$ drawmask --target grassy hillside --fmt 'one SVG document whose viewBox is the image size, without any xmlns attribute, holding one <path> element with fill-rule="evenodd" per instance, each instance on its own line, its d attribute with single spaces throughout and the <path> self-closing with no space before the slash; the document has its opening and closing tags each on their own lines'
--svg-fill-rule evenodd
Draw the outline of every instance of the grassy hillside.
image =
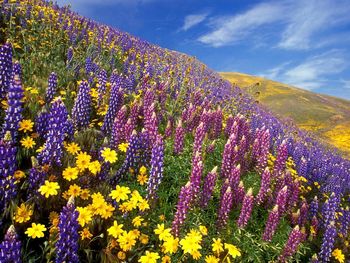
<svg viewBox="0 0 350 263">
<path fill-rule="evenodd" d="M 350 101 L 344 100 L 339 98 L 318 94 L 305 90 L 294 87 L 278 82 L 259 77 L 238 73 L 226 73 L 219 73 L 232 83 L 237 85 L 244 89 L 250 94 L 259 102 L 266 106 L 279 116 L 292 119 L 300 128 L 314 133 L 319 136 L 322 140 L 331 144 L 340 149 L 348 157 L 350 157 Z"/>
</svg>

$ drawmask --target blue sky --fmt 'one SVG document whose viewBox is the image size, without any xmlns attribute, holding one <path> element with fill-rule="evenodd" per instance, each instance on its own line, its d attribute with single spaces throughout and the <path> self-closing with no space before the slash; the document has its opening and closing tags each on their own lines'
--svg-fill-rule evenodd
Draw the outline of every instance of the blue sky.
<svg viewBox="0 0 350 263">
<path fill-rule="evenodd" d="M 327 94 L 350 99 L 350 0 L 282 0 L 276 1 L 210 0 L 57 0 L 59 5 L 71 3 L 72 9 L 95 20 L 121 29 L 148 41 L 167 48 L 193 55 L 213 69 L 219 71 L 233 71 L 262 76 L 316 92 Z"/>
</svg>

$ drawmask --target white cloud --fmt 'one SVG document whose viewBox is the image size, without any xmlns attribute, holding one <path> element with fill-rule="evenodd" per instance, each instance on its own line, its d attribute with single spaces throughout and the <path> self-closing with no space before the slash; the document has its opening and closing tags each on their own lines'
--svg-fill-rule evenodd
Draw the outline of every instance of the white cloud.
<svg viewBox="0 0 350 263">
<path fill-rule="evenodd" d="M 182 26 L 180 30 L 187 31 L 187 30 L 204 21 L 208 15 L 208 13 L 202 13 L 200 14 L 192 14 L 185 17 L 183 26 Z"/>
<path fill-rule="evenodd" d="M 286 67 L 291 63 L 283 63 L 283 64 L 258 75 L 280 81 L 284 83 L 305 89 L 311 90 L 323 87 L 330 81 L 327 77 L 343 72 L 348 65 L 347 59 L 345 55 L 342 51 L 338 50 L 332 50 L 321 54 L 308 58 L 301 63 L 295 66 Z"/>
<path fill-rule="evenodd" d="M 231 45 L 251 36 L 260 35 L 266 31 L 266 26 L 274 26 L 270 31 L 275 33 L 280 40 L 277 46 L 283 49 L 307 49 L 311 47 L 316 46 L 319 41 L 325 41 L 321 34 L 336 26 L 350 23 L 350 6 L 348 0 L 294 0 L 284 0 L 282 1 L 272 1 L 256 5 L 244 12 L 230 16 L 214 18 L 212 23 L 207 25 L 212 29 L 198 38 L 198 41 L 211 46 L 216 47 L 227 45 Z"/>
<path fill-rule="evenodd" d="M 313 36 L 317 36 L 317 34 L 327 29 L 350 20 L 348 14 L 350 10 L 349 7 L 349 2 L 325 0 L 320 1 L 318 0 L 309 0 L 305 1 L 296 1 L 292 11 L 292 15 L 288 19 L 288 24 L 282 35 L 281 41 L 278 46 L 285 49 L 309 49 L 312 44 Z"/>
<path fill-rule="evenodd" d="M 221 17 L 214 19 L 211 25 L 214 29 L 210 32 L 199 37 L 198 40 L 203 43 L 216 47 L 218 47 L 237 42 L 241 40 L 251 33 L 255 29 L 266 24 L 269 24 L 281 20 L 283 16 L 283 11 L 284 7 L 278 3 L 263 3 L 256 6 L 244 13 L 228 17 Z"/>
</svg>

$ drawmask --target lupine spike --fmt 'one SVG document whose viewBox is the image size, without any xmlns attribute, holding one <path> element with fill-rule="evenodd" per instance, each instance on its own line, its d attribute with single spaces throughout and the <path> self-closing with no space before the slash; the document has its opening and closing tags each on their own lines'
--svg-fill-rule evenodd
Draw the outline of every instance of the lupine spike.
<svg viewBox="0 0 350 263">
<path fill-rule="evenodd" d="M 58 84 L 57 74 L 54 72 L 52 72 L 49 77 L 48 81 L 48 85 L 46 93 L 46 103 L 50 103 L 52 101 L 57 90 L 57 82 Z"/>
<path fill-rule="evenodd" d="M 150 176 L 149 177 L 147 190 L 148 194 L 148 199 L 153 200 L 157 199 L 157 191 L 160 184 L 162 180 L 163 175 L 164 153 L 164 144 L 163 140 L 160 135 L 158 135 L 155 144 L 152 149 L 151 164 Z"/>
<path fill-rule="evenodd" d="M 221 197 L 219 209 L 218 213 L 217 224 L 218 228 L 223 228 L 227 223 L 228 217 L 232 207 L 233 198 L 233 194 L 230 186 L 228 186 L 226 190 L 222 196 Z"/>
<path fill-rule="evenodd" d="M 276 230 L 279 223 L 279 217 L 280 219 L 279 211 L 279 207 L 278 205 L 274 205 L 276 206 L 270 211 L 266 224 L 262 239 L 269 242 L 271 241 L 274 234 Z"/>
<path fill-rule="evenodd" d="M 75 208 L 73 196 L 69 200 L 67 204 L 62 210 L 60 214 L 59 223 L 59 237 L 55 246 L 56 248 L 56 258 L 55 262 L 58 263 L 70 262 L 72 263 L 79 262 L 78 251 L 78 242 L 79 238 L 78 229 L 79 228 L 78 219 L 79 214 Z"/>
<path fill-rule="evenodd" d="M 218 166 L 214 167 L 212 171 L 208 173 L 205 179 L 202 192 L 201 201 L 200 205 L 203 207 L 205 207 L 209 204 L 208 203 L 212 197 L 212 193 L 213 193 L 217 177 L 217 167 Z"/>
<path fill-rule="evenodd" d="M 178 237 L 180 233 L 180 229 L 184 222 L 187 216 L 188 210 L 189 212 L 190 205 L 192 198 L 192 193 L 191 184 L 189 181 L 186 185 L 181 188 L 178 199 L 178 202 L 176 206 L 176 211 L 173 222 L 172 223 L 172 231 L 175 236 Z"/>
<path fill-rule="evenodd" d="M 175 154 L 179 154 L 182 153 L 184 145 L 184 138 L 185 132 L 182 126 L 182 122 L 180 119 L 179 122 L 175 132 L 174 145 L 174 152 Z"/>
<path fill-rule="evenodd" d="M 242 206 L 239 218 L 238 219 L 237 224 L 239 228 L 244 228 L 247 224 L 252 212 L 253 206 L 254 197 L 252 193 L 252 188 L 250 188 L 245 196 L 243 200 Z"/>
<path fill-rule="evenodd" d="M 285 262 L 287 258 L 291 257 L 292 255 L 296 253 L 297 250 L 300 243 L 301 243 L 303 234 L 302 233 L 299 228 L 299 226 L 295 226 L 289 235 L 287 242 L 281 254 L 278 259 L 282 262 Z"/>
<path fill-rule="evenodd" d="M 4 239 L 0 244 L 0 262 L 5 263 L 20 263 L 22 262 L 21 257 L 21 241 L 19 240 L 14 227 L 12 224 L 7 231 L 5 235 Z"/>
<path fill-rule="evenodd" d="M 72 110 L 72 117 L 75 129 L 79 130 L 80 129 L 87 128 L 89 124 L 90 120 L 91 108 L 91 101 L 90 88 L 88 82 L 84 81 L 82 81 L 79 86 L 79 90 Z"/>
</svg>

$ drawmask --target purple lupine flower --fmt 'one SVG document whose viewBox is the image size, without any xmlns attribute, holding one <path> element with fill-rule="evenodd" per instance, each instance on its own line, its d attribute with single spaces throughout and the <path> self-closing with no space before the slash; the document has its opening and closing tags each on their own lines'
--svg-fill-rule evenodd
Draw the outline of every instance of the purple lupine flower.
<svg viewBox="0 0 350 263">
<path fill-rule="evenodd" d="M 326 228 L 322 241 L 321 250 L 318 255 L 319 260 L 322 262 L 328 262 L 330 261 L 331 253 L 333 249 L 335 240 L 337 233 L 337 232 L 334 220 L 333 222 L 332 220 L 326 227 Z"/>
<path fill-rule="evenodd" d="M 205 179 L 203 186 L 202 194 L 200 202 L 201 207 L 205 208 L 212 197 L 212 193 L 213 193 L 217 177 L 217 166 L 213 168 L 211 172 L 208 173 Z"/>
<path fill-rule="evenodd" d="M 113 147 L 117 147 L 125 138 L 125 127 L 127 116 L 126 118 L 127 110 L 125 104 L 118 112 L 115 118 L 114 123 L 111 134 L 111 144 Z"/>
<path fill-rule="evenodd" d="M 203 167 L 202 158 L 201 152 L 197 151 L 194 155 L 192 162 L 192 168 L 190 178 L 191 185 L 193 197 L 193 200 L 196 200 L 198 196 L 200 189 L 201 179 L 203 171 Z"/>
<path fill-rule="evenodd" d="M 226 190 L 222 196 L 221 196 L 219 209 L 218 212 L 217 224 L 218 228 L 222 228 L 225 226 L 226 226 L 229 214 L 231 210 L 233 202 L 233 194 L 229 185 Z"/>
<path fill-rule="evenodd" d="M 257 205 L 258 205 L 262 204 L 265 200 L 267 195 L 268 195 L 271 190 L 270 187 L 271 175 L 268 167 L 266 167 L 261 177 L 261 184 L 259 192 L 255 199 Z"/>
<path fill-rule="evenodd" d="M 151 143 L 155 143 L 156 137 L 157 139 L 158 131 L 158 123 L 156 113 L 153 111 L 151 116 L 149 117 L 145 117 L 145 126 L 144 124 L 145 129 L 147 132 L 149 136 Z"/>
<path fill-rule="evenodd" d="M 285 262 L 287 258 L 292 256 L 297 250 L 299 245 L 301 242 L 303 237 L 303 233 L 300 230 L 298 225 L 293 228 L 293 229 L 290 233 L 288 239 L 284 248 L 281 255 L 279 256 L 278 260 L 282 262 Z"/>
<path fill-rule="evenodd" d="M 35 129 L 38 134 L 42 137 L 45 137 L 46 139 L 47 130 L 48 126 L 49 114 L 46 110 L 45 108 L 36 116 L 35 121 Z"/>
<path fill-rule="evenodd" d="M 218 138 L 220 135 L 222 130 L 223 118 L 223 113 L 220 107 L 219 107 L 215 113 L 214 117 L 214 121 L 213 134 L 214 138 Z"/>
<path fill-rule="evenodd" d="M 111 89 L 111 93 L 108 106 L 108 109 L 104 119 L 103 125 L 100 129 L 107 135 L 109 135 L 112 129 L 113 123 L 115 116 L 123 104 L 123 92 L 120 86 L 121 85 L 114 84 Z"/>
<path fill-rule="evenodd" d="M 294 206 L 295 206 L 299 198 L 300 188 L 300 183 L 298 179 L 295 179 L 289 188 L 290 192 L 289 194 L 289 198 L 287 206 L 287 210 L 293 209 L 291 208 Z"/>
<path fill-rule="evenodd" d="M 56 258 L 55 262 L 58 263 L 70 262 L 72 263 L 79 262 L 78 252 L 79 244 L 78 246 L 79 236 L 78 231 L 79 225 L 77 220 L 79 215 L 78 211 L 76 211 L 74 203 L 74 197 L 71 197 L 66 206 L 62 210 L 60 214 L 59 225 L 58 224 L 59 231 L 59 235 L 56 245 L 55 243 L 56 251 Z"/>
<path fill-rule="evenodd" d="M 52 104 L 50 110 L 48 123 L 46 141 L 44 145 L 44 149 L 38 154 L 38 160 L 41 165 L 46 164 L 52 165 L 55 163 L 60 166 L 63 153 L 63 142 L 65 138 L 68 131 L 68 113 L 66 107 L 59 96 Z"/>
<path fill-rule="evenodd" d="M 98 105 L 99 107 L 102 103 L 104 95 L 105 97 L 106 92 L 107 74 L 107 72 L 103 69 L 99 72 L 98 79 Z"/>
<path fill-rule="evenodd" d="M 234 191 L 233 196 L 233 200 L 235 205 L 237 206 L 242 203 L 245 195 L 245 190 L 244 186 L 243 181 L 240 181 L 238 186 L 236 190 Z"/>
<path fill-rule="evenodd" d="M 276 230 L 279 223 L 280 216 L 279 213 L 279 206 L 277 205 L 275 205 L 273 209 L 269 213 L 265 228 L 262 239 L 269 242 L 271 241 L 274 234 Z"/>
<path fill-rule="evenodd" d="M 126 141 L 129 141 L 134 130 L 135 130 L 136 126 L 132 119 L 133 118 L 129 118 L 125 124 L 124 129 L 124 136 Z"/>
<path fill-rule="evenodd" d="M 257 167 L 258 171 L 264 171 L 262 170 L 266 167 L 269 153 L 270 147 L 270 143 L 271 139 L 270 138 L 270 133 L 268 129 L 266 130 L 265 130 L 262 136 L 260 143 L 260 150 L 259 154 L 257 158 Z"/>
<path fill-rule="evenodd" d="M 157 190 L 161 182 L 163 176 L 164 154 L 164 143 L 162 137 L 158 135 L 155 143 L 152 149 L 151 162 L 151 167 L 150 174 L 148 182 L 147 190 L 148 194 L 147 197 L 149 200 L 153 200 L 157 199 Z"/>
<path fill-rule="evenodd" d="M 277 151 L 277 155 L 276 159 L 274 163 L 273 177 L 275 178 L 279 178 L 282 174 L 285 168 L 285 166 L 288 156 L 287 145 L 285 140 L 283 140 L 281 144 L 278 147 Z"/>
<path fill-rule="evenodd" d="M 12 47 L 10 43 L 6 43 L 0 47 L 0 99 L 4 99 L 7 93 L 10 86 L 11 81 L 12 63 Z"/>
<path fill-rule="evenodd" d="M 172 122 L 169 120 L 168 120 L 166 128 L 164 134 L 166 138 L 168 138 L 172 136 Z"/>
<path fill-rule="evenodd" d="M 348 205 L 344 210 L 343 208 L 341 214 L 343 215 L 341 216 L 339 222 L 340 220 L 341 225 L 339 230 L 339 234 L 343 234 L 341 235 L 345 236 L 347 235 L 350 224 L 350 213 Z"/>
<path fill-rule="evenodd" d="M 225 145 L 222 157 L 221 173 L 221 177 L 223 178 L 227 178 L 229 175 L 231 171 L 232 167 L 232 153 L 234 145 L 235 139 L 235 134 L 231 134 Z"/>
<path fill-rule="evenodd" d="M 225 132 L 225 133 L 228 138 L 231 134 L 231 131 L 234 120 L 233 116 L 231 115 L 230 114 L 226 121 Z"/>
<path fill-rule="evenodd" d="M 300 226 L 304 226 L 306 224 L 308 217 L 308 211 L 309 209 L 308 204 L 305 199 L 304 201 L 303 199 L 302 204 L 300 210 L 300 215 L 298 221 L 298 225 Z"/>
<path fill-rule="evenodd" d="M 203 122 L 201 122 L 196 129 L 195 134 L 193 146 L 193 153 L 196 153 L 198 151 L 202 152 L 202 146 L 205 135 L 205 126 Z"/>
<path fill-rule="evenodd" d="M 319 202 L 317 197 L 316 195 L 310 204 L 309 213 L 309 219 L 311 219 L 315 216 L 317 216 L 319 208 Z"/>
<path fill-rule="evenodd" d="M 182 153 L 184 145 L 184 139 L 185 131 L 183 127 L 182 126 L 182 122 L 183 121 L 179 120 L 177 127 L 175 131 L 174 146 L 174 152 L 175 154 L 179 154 Z"/>
<path fill-rule="evenodd" d="M 44 171 L 38 164 L 38 162 L 35 157 L 32 157 L 31 160 L 32 164 L 32 168 L 29 170 L 28 183 L 27 197 L 29 199 L 33 197 L 40 196 L 38 192 L 39 187 L 44 184 L 45 180 L 47 176 L 47 172 Z"/>
<path fill-rule="evenodd" d="M 126 157 L 122 165 L 116 173 L 111 179 L 110 177 L 110 182 L 112 185 L 116 185 L 124 175 L 128 172 L 130 168 L 137 168 L 140 162 L 141 156 L 141 150 L 142 146 L 140 138 L 140 137 L 135 130 L 133 132 L 130 138 L 129 143 L 126 154 Z"/>
<path fill-rule="evenodd" d="M 72 117 L 75 129 L 79 130 L 80 129 L 86 128 L 88 127 L 90 122 L 91 106 L 91 101 L 90 88 L 88 82 L 84 81 L 82 81 L 79 86 L 79 89 L 77 97 L 76 97 L 72 111 Z"/>
<path fill-rule="evenodd" d="M 16 159 L 17 149 L 12 139 L 10 132 L 8 131 L 5 135 L 3 139 L 0 140 L 0 213 L 4 212 L 3 211 L 14 197 L 15 197 L 17 192 L 15 183 L 15 179 L 13 175 L 16 169 L 17 163 Z"/>
<path fill-rule="evenodd" d="M 173 222 L 172 223 L 172 231 L 174 235 L 174 236 L 178 237 L 180 233 L 180 229 L 184 222 L 187 216 L 187 214 L 189 210 L 191 201 L 192 201 L 192 191 L 191 184 L 189 181 L 186 185 L 181 188 L 178 199 L 178 202 L 176 206 L 176 211 Z"/>
<path fill-rule="evenodd" d="M 46 103 L 48 104 L 52 101 L 57 90 L 57 86 L 58 82 L 57 75 L 55 72 L 52 72 L 49 77 L 48 82 L 48 86 L 46 92 Z"/>
<path fill-rule="evenodd" d="M 241 169 L 241 165 L 239 164 L 234 167 L 232 167 L 231 172 L 230 172 L 228 177 L 230 185 L 234 192 L 236 190 L 240 182 Z"/>
<path fill-rule="evenodd" d="M 285 212 L 285 207 L 287 203 L 288 186 L 284 186 L 278 193 L 276 199 L 276 205 L 278 205 L 279 209 L 279 213 L 281 217 L 284 212 Z"/>
<path fill-rule="evenodd" d="M 71 62 L 73 58 L 73 48 L 71 47 L 69 47 L 67 51 L 67 62 L 66 62 L 68 67 L 69 67 Z"/>
<path fill-rule="evenodd" d="M 251 216 L 252 211 L 253 207 L 254 197 L 252 193 L 252 188 L 250 188 L 245 196 L 243 200 L 242 206 L 239 218 L 238 219 L 237 224 L 239 228 L 243 228 L 247 225 L 248 221 Z"/>
<path fill-rule="evenodd" d="M 6 109 L 6 113 L 3 125 L 2 135 L 3 135 L 8 131 L 10 131 L 12 138 L 12 140 L 16 141 L 17 132 L 19 127 L 19 123 L 22 119 L 23 101 L 22 103 L 23 95 L 23 89 L 20 77 L 19 75 L 15 75 L 10 86 L 8 90 L 8 108 Z"/>
<path fill-rule="evenodd" d="M 322 224 L 325 228 L 330 224 L 330 222 L 335 220 L 335 216 L 336 212 L 338 209 L 340 201 L 340 199 L 337 194 L 336 194 L 333 192 L 328 200 L 325 201 L 322 208 L 322 215 L 323 219 Z"/>
<path fill-rule="evenodd" d="M 215 149 L 215 145 L 216 141 L 214 140 L 209 144 L 211 145 L 208 145 L 206 149 L 206 153 L 210 154 L 214 152 Z"/>
<path fill-rule="evenodd" d="M 0 262 L 5 263 L 20 263 L 22 262 L 21 257 L 21 241 L 19 240 L 14 227 L 12 224 L 7 231 L 5 235 L 4 239 L 0 244 Z"/>
</svg>

